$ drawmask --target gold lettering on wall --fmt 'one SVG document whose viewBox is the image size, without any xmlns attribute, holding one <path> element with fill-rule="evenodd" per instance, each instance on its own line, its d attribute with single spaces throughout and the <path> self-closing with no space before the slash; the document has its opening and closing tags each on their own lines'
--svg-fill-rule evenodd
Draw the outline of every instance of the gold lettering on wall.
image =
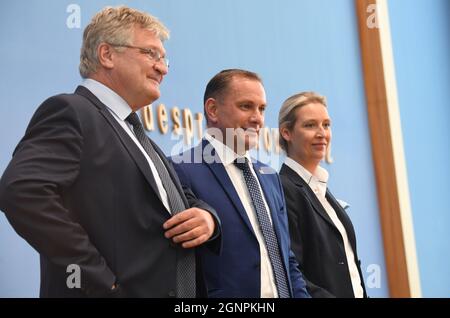
<svg viewBox="0 0 450 318">
<path fill-rule="evenodd" d="M 178 107 L 173 107 L 171 111 L 171 117 L 173 122 L 173 126 L 172 131 L 174 134 L 179 135 L 181 134 L 180 117 L 180 111 Z"/>
<path fill-rule="evenodd" d="M 157 109 L 157 115 L 158 125 L 159 129 L 162 134 L 166 134 L 168 130 L 168 118 L 166 109 L 164 105 L 165 104 L 160 104 Z"/>
<path fill-rule="evenodd" d="M 331 141 L 328 145 L 328 146 L 326 150 L 325 158 L 325 162 L 329 164 L 333 163 L 333 159 L 331 153 Z"/>
<path fill-rule="evenodd" d="M 151 104 L 147 106 L 146 106 L 141 109 L 141 116 L 143 123 L 144 129 L 146 129 L 148 131 L 153 131 L 154 129 L 153 113 L 152 108 L 152 104 Z"/>
<path fill-rule="evenodd" d="M 185 108 L 184 110 L 183 108 L 183 122 L 184 134 L 184 138 L 186 145 L 190 145 L 192 141 L 193 135 L 194 137 L 193 130 L 193 121 L 192 114 L 189 108 Z"/>
<path fill-rule="evenodd" d="M 261 130 L 263 130 L 263 137 L 264 147 L 266 151 L 267 152 L 271 152 L 272 148 L 272 140 L 270 132 L 270 128 L 266 127 L 265 127 Z"/>
<path fill-rule="evenodd" d="M 276 128 L 272 128 L 272 134 L 274 147 L 277 154 L 281 153 L 281 148 L 279 144 L 279 130 Z"/>
<path fill-rule="evenodd" d="M 201 113 L 196 113 L 195 116 L 195 120 L 197 124 L 197 137 L 199 140 L 203 138 L 203 114 Z"/>
<path fill-rule="evenodd" d="M 191 110 L 188 108 L 181 109 L 175 106 L 168 111 L 164 104 L 160 104 L 156 107 L 157 117 L 157 122 L 160 133 L 166 135 L 169 130 L 169 125 L 171 125 L 171 132 L 178 136 L 183 135 L 184 143 L 187 145 L 192 145 L 194 138 L 194 134 L 199 141 L 203 138 L 203 121 L 204 117 L 203 113 L 198 112 L 193 115 Z M 254 150 L 258 150 L 262 147 L 267 153 L 281 154 L 281 149 L 279 145 L 279 132 L 278 128 L 263 127 L 260 131 L 259 140 Z M 141 116 L 144 127 L 147 131 L 155 131 L 153 109 L 152 104 L 141 108 Z M 331 144 L 328 145 L 325 160 L 326 163 L 330 164 L 334 161 L 331 155 Z"/>
</svg>

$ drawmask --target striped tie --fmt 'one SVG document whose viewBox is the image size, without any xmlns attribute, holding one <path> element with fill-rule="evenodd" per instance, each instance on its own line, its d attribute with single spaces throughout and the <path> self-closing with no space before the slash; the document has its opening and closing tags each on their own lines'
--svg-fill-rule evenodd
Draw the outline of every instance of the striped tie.
<svg viewBox="0 0 450 318">
<path fill-rule="evenodd" d="M 241 158 L 234 161 L 234 163 L 242 172 L 256 212 L 259 223 L 264 239 L 274 275 L 279 298 L 290 298 L 290 294 L 286 274 L 280 254 L 279 244 L 273 227 L 269 217 L 268 212 L 265 206 L 262 194 L 255 176 L 252 173 L 247 158 L 244 157 L 245 161 Z"/>
<path fill-rule="evenodd" d="M 155 166 L 164 188 L 166 190 L 172 215 L 185 210 L 186 208 L 181 196 L 161 159 L 146 135 L 143 127 L 136 113 L 132 112 L 125 120 L 132 125 L 135 135 Z M 196 294 L 195 267 L 195 254 L 191 251 L 182 250 L 177 253 L 177 298 L 194 298 Z"/>
</svg>

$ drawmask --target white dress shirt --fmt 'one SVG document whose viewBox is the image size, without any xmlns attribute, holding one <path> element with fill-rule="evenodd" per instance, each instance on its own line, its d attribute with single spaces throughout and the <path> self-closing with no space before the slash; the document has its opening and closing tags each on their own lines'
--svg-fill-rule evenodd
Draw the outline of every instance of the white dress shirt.
<svg viewBox="0 0 450 318">
<path fill-rule="evenodd" d="M 235 152 L 221 142 L 216 139 L 206 132 L 205 137 L 214 148 L 226 171 L 243 205 L 259 244 L 261 262 L 260 266 L 261 270 L 260 274 L 261 278 L 261 298 L 277 298 L 278 296 L 273 272 L 263 235 L 260 228 L 259 223 L 253 203 L 244 178 L 242 170 L 241 170 L 232 163 L 239 157 L 246 157 L 249 162 L 250 163 L 251 159 L 247 151 L 243 156 L 238 156 Z M 272 222 L 270 211 L 257 176 L 251 163 L 250 165 L 250 169 L 258 183 L 258 185 L 262 195 L 265 207 L 268 212 L 270 221 Z"/>
<path fill-rule="evenodd" d="M 313 175 L 300 164 L 287 156 L 285 164 L 296 172 L 309 186 L 315 194 L 341 235 L 344 243 L 344 247 L 349 271 L 354 294 L 356 298 L 363 298 L 363 290 L 359 273 L 357 266 L 355 262 L 354 252 L 350 243 L 345 229 L 342 223 L 339 219 L 335 211 L 326 198 L 327 184 L 329 176 L 328 171 L 321 167 L 319 165 Z"/>
<path fill-rule="evenodd" d="M 126 132 L 137 146 L 145 157 L 149 165 L 157 186 L 159 193 L 164 205 L 170 214 L 170 209 L 167 194 L 162 184 L 162 182 L 154 164 L 136 137 L 132 128 L 132 127 L 125 119 L 131 114 L 132 110 L 125 100 L 112 90 L 98 81 L 91 79 L 85 79 L 81 85 L 85 87 L 93 94 L 104 104 L 115 119 Z"/>
</svg>

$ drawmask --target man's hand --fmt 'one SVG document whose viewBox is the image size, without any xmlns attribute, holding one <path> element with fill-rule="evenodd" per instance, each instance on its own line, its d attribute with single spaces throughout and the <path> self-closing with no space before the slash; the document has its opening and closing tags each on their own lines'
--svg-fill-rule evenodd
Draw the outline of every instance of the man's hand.
<svg viewBox="0 0 450 318">
<path fill-rule="evenodd" d="M 163 224 L 163 228 L 166 230 L 165 235 L 166 238 L 171 238 L 174 243 L 181 243 L 183 248 L 192 248 L 200 245 L 207 241 L 210 238 L 214 231 L 215 225 L 214 219 L 208 211 L 197 208 L 190 208 L 175 215 Z"/>
</svg>

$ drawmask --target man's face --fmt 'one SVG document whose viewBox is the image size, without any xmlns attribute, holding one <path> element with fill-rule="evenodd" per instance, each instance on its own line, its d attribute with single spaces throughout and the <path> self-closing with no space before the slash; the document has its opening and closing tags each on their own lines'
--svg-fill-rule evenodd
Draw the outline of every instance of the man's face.
<svg viewBox="0 0 450 318">
<path fill-rule="evenodd" d="M 124 48 L 123 51 L 114 53 L 114 67 L 111 72 L 111 80 L 113 81 L 116 92 L 126 100 L 133 110 L 137 110 L 142 107 L 150 104 L 160 97 L 160 84 L 169 70 L 162 60 L 157 62 L 153 60 L 141 50 L 134 48 Z M 137 47 L 156 50 L 164 57 L 165 51 L 161 40 L 151 31 L 139 27 L 135 27 L 133 40 L 130 45 Z"/>
<path fill-rule="evenodd" d="M 266 106 L 266 98 L 264 89 L 261 83 L 258 81 L 240 77 L 233 77 L 227 89 L 220 98 L 214 100 L 215 106 L 213 114 L 209 119 L 212 127 L 220 129 L 224 138 L 223 142 L 237 153 L 241 153 L 250 149 L 257 145 L 260 128 L 264 125 L 264 113 Z"/>
</svg>

